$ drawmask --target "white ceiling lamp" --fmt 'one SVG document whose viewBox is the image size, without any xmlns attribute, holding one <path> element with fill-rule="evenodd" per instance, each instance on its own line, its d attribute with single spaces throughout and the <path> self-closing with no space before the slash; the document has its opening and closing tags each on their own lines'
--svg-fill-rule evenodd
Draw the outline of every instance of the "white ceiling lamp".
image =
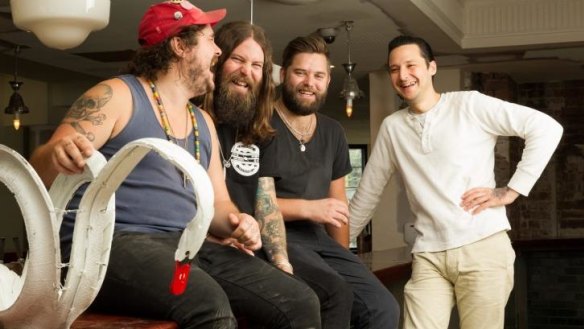
<svg viewBox="0 0 584 329">
<path fill-rule="evenodd" d="M 79 45 L 86 39 L 90 32 L 102 29 L 109 23 L 110 0 L 11 0 L 11 10 L 14 23 L 18 28 L 33 32 L 43 44 L 49 47 L 63 50 L 75 47 Z"/>
<path fill-rule="evenodd" d="M 351 117 L 353 112 L 353 100 L 358 99 L 364 96 L 364 93 L 359 88 L 356 80 L 352 77 L 352 73 L 356 65 L 356 63 L 351 62 L 350 41 L 350 32 L 353 25 L 353 21 L 345 21 L 345 28 L 347 32 L 347 40 L 348 58 L 348 62 L 342 64 L 347 74 L 344 80 L 343 87 L 342 91 L 340 93 L 340 97 L 346 100 L 346 108 L 345 108 L 347 117 Z"/>
</svg>

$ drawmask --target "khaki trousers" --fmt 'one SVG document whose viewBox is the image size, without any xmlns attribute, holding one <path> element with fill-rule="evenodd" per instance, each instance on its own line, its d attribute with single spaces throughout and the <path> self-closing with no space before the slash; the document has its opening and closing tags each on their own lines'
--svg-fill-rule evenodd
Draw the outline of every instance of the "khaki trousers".
<svg viewBox="0 0 584 329">
<path fill-rule="evenodd" d="M 413 253 L 412 277 L 405 286 L 404 297 L 404 329 L 447 329 L 452 309 L 456 303 L 458 309 L 461 329 L 500 329 L 504 328 L 505 306 L 513 286 L 515 253 L 512 247 L 507 233 L 503 231 L 469 245 L 440 252 L 429 252 Z"/>
</svg>

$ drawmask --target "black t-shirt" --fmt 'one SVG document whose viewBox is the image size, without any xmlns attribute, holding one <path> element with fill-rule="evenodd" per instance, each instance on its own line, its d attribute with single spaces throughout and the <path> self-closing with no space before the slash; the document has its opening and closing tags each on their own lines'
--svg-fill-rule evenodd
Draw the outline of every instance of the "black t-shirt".
<svg viewBox="0 0 584 329">
<path fill-rule="evenodd" d="M 225 171 L 225 178 L 227 187 L 231 198 L 241 212 L 249 214 L 253 216 L 255 207 L 256 193 L 258 184 L 261 152 L 260 147 L 254 144 L 250 145 L 245 145 L 240 142 L 236 142 L 237 134 L 236 130 L 229 125 L 220 124 L 216 126 L 220 144 L 222 165 Z"/>
<path fill-rule="evenodd" d="M 261 177 L 274 177 L 277 197 L 282 198 L 297 198 L 311 200 L 321 199 L 329 197 L 329 190 L 331 182 L 346 175 L 352 171 L 347 142 L 342 126 L 336 121 L 318 112 L 315 132 L 311 140 L 304 144 L 306 150 L 301 152 L 300 143 L 288 129 L 275 111 L 271 124 L 277 131 L 277 137 L 262 149 L 261 170 Z"/>
</svg>

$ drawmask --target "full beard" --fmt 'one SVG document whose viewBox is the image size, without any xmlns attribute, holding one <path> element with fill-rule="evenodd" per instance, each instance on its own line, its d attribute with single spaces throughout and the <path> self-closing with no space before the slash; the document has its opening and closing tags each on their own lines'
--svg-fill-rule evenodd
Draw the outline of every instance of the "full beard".
<svg viewBox="0 0 584 329">
<path fill-rule="evenodd" d="M 282 90 L 282 101 L 289 111 L 297 115 L 306 116 L 318 112 L 319 110 L 324 104 L 326 100 L 326 92 L 321 94 L 315 93 L 315 101 L 307 104 L 303 103 L 296 95 L 296 90 L 291 86 L 284 84 Z"/>
<path fill-rule="evenodd" d="M 219 122 L 224 123 L 239 129 L 240 128 L 247 128 L 254 118 L 256 112 L 258 88 L 251 81 L 247 81 L 248 85 L 251 86 L 251 90 L 244 94 L 234 91 L 233 91 L 228 87 L 236 74 L 220 79 L 221 83 L 214 93 L 214 112 Z"/>
</svg>

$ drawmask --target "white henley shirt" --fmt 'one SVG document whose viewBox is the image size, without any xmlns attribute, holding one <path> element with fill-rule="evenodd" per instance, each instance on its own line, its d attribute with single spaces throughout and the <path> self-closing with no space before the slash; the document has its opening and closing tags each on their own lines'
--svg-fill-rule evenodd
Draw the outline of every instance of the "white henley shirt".
<svg viewBox="0 0 584 329">
<path fill-rule="evenodd" d="M 504 206 L 489 208 L 476 215 L 471 214 L 459 206 L 463 193 L 474 187 L 495 187 L 494 166 L 494 149 L 498 136 L 517 136 L 526 140 L 521 160 L 507 186 L 523 195 L 527 196 L 544 169 L 558 144 L 563 130 L 560 124 L 549 116 L 536 110 L 488 96 L 475 91 L 459 91 L 441 94 L 439 102 L 426 113 L 423 125 L 406 109 L 395 112 L 384 119 L 369 160 L 358 188 L 350 203 L 350 216 L 351 238 L 357 236 L 373 215 L 383 191 L 393 173 L 397 171 L 401 173 L 411 209 L 414 213 L 417 235 L 412 252 L 431 252 L 447 250 L 475 242 L 498 232 L 511 229 Z"/>
</svg>

